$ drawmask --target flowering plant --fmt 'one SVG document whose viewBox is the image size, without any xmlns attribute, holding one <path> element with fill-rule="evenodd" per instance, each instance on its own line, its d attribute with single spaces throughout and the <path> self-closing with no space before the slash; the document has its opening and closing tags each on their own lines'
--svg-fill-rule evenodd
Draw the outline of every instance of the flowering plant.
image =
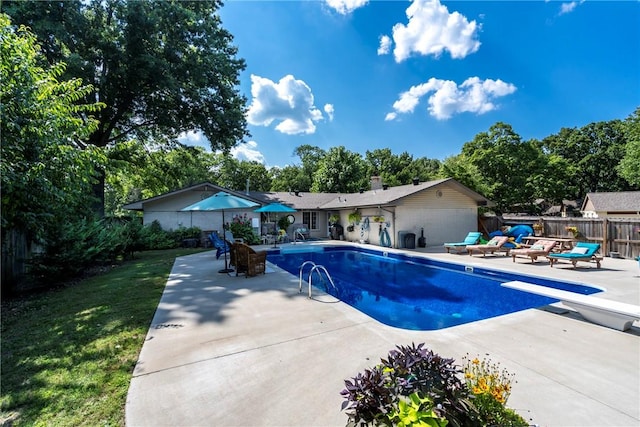
<svg viewBox="0 0 640 427">
<path fill-rule="evenodd" d="M 579 233 L 578 230 L 579 229 L 575 226 L 569 226 L 565 227 L 565 230 L 573 234 L 574 237 L 577 237 Z"/>
<path fill-rule="evenodd" d="M 543 224 L 539 223 L 534 223 L 532 227 L 533 227 L 534 230 L 542 230 L 543 228 Z"/>
<path fill-rule="evenodd" d="M 475 396 L 484 395 L 491 395 L 498 403 L 505 404 L 510 394 L 513 375 L 509 373 L 504 369 L 500 370 L 499 363 L 492 363 L 486 359 L 480 361 L 477 357 L 470 360 L 466 358 L 467 362 L 464 370 L 465 380 L 469 389 Z"/>
</svg>

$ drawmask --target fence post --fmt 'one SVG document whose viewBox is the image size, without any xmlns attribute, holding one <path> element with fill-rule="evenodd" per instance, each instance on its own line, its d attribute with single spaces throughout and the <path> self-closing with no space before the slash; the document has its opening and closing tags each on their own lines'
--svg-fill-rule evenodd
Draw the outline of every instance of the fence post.
<svg viewBox="0 0 640 427">
<path fill-rule="evenodd" d="M 608 246 L 608 220 L 605 216 L 605 218 L 603 218 L 603 239 L 602 252 L 603 256 L 606 256 L 608 252 L 607 248 Z"/>
</svg>

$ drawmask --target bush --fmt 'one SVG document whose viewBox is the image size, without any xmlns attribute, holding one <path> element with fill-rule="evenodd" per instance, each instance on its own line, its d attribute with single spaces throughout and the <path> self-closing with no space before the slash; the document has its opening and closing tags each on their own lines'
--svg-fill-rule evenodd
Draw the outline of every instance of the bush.
<svg viewBox="0 0 640 427">
<path fill-rule="evenodd" d="M 455 366 L 453 359 L 446 359 L 424 348 L 424 343 L 417 345 L 397 346 L 395 350 L 390 351 L 387 359 L 381 359 L 381 364 L 358 375 L 350 380 L 345 380 L 346 387 L 341 393 L 346 400 L 341 409 L 347 409 L 347 415 L 352 423 L 363 426 L 371 424 L 393 425 L 391 420 L 401 401 L 416 393 L 418 398 L 432 401 L 435 408 L 430 408 L 438 418 L 445 419 L 455 426 L 468 426 L 477 425 L 478 414 L 470 400 L 469 392 L 465 384 L 457 375 L 463 372 Z"/>
<path fill-rule="evenodd" d="M 399 347 L 389 352 L 387 359 L 382 359 L 380 364 L 359 374 L 350 380 L 345 380 L 346 388 L 340 393 L 345 399 L 341 408 L 347 411 L 349 425 L 363 426 L 374 425 L 397 426 L 432 426 L 436 427 L 451 426 L 525 426 L 530 425 L 513 410 L 505 407 L 511 389 L 512 375 L 486 360 L 481 362 L 476 358 L 467 362 L 464 370 L 455 364 L 453 359 L 444 358 L 424 348 L 423 344 Z"/>
<path fill-rule="evenodd" d="M 239 215 L 234 216 L 232 220 L 228 225 L 228 228 L 231 232 L 235 238 L 242 238 L 246 244 L 252 245 L 260 243 L 261 239 L 254 233 L 252 225 L 251 220 L 245 213 L 243 216 Z"/>
<path fill-rule="evenodd" d="M 176 241 L 175 238 L 170 235 L 170 233 L 162 229 L 159 221 L 155 220 L 150 225 L 143 227 L 140 233 L 140 237 L 141 247 L 146 250 L 158 250 L 175 248 L 179 246 L 179 242 Z"/>
</svg>

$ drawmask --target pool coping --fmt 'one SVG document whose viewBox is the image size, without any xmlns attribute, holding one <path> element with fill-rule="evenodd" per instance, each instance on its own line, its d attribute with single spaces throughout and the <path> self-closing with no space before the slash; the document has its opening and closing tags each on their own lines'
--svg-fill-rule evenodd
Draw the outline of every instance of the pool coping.
<svg viewBox="0 0 640 427">
<path fill-rule="evenodd" d="M 156 425 L 308 425 L 345 425 L 347 418 L 340 410 L 342 381 L 375 364 L 396 345 L 423 342 L 437 353 L 460 361 L 465 354 L 487 356 L 517 376 L 508 405 L 538 425 L 639 425 L 640 421 L 640 328 L 637 323 L 625 333 L 589 323 L 560 305 L 550 310 L 533 309 L 436 331 L 408 331 L 386 326 L 325 294 L 311 301 L 298 292 L 298 278 L 271 265 L 271 273 L 253 278 L 236 277 L 217 273 L 224 260 L 216 260 L 214 251 L 177 259 L 133 373 L 126 405 L 126 424 L 131 426 Z M 638 304 L 640 300 L 638 265 L 636 261 L 606 258 L 601 269 L 586 265 L 575 270 L 563 264 L 552 269 L 545 263 L 513 263 L 510 256 L 474 257 L 445 253 L 440 247 L 411 252 L 447 261 L 547 276 L 561 280 L 583 281 L 606 289 L 601 297 Z"/>
</svg>

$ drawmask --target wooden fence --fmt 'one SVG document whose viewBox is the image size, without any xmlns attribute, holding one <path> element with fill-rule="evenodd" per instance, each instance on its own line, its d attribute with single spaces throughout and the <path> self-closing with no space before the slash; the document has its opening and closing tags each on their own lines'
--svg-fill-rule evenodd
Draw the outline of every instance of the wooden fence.
<svg viewBox="0 0 640 427">
<path fill-rule="evenodd" d="M 606 256 L 612 255 L 635 260 L 640 254 L 640 220 L 636 219 L 622 218 L 575 218 L 520 216 L 506 216 L 502 217 L 479 217 L 479 231 L 488 234 L 499 229 L 503 226 L 508 225 L 526 224 L 532 226 L 536 223 L 541 224 L 543 228 L 535 234 L 551 237 L 574 237 L 566 228 L 571 226 L 578 228 L 578 240 L 582 240 L 601 244 L 601 253 Z"/>
</svg>

